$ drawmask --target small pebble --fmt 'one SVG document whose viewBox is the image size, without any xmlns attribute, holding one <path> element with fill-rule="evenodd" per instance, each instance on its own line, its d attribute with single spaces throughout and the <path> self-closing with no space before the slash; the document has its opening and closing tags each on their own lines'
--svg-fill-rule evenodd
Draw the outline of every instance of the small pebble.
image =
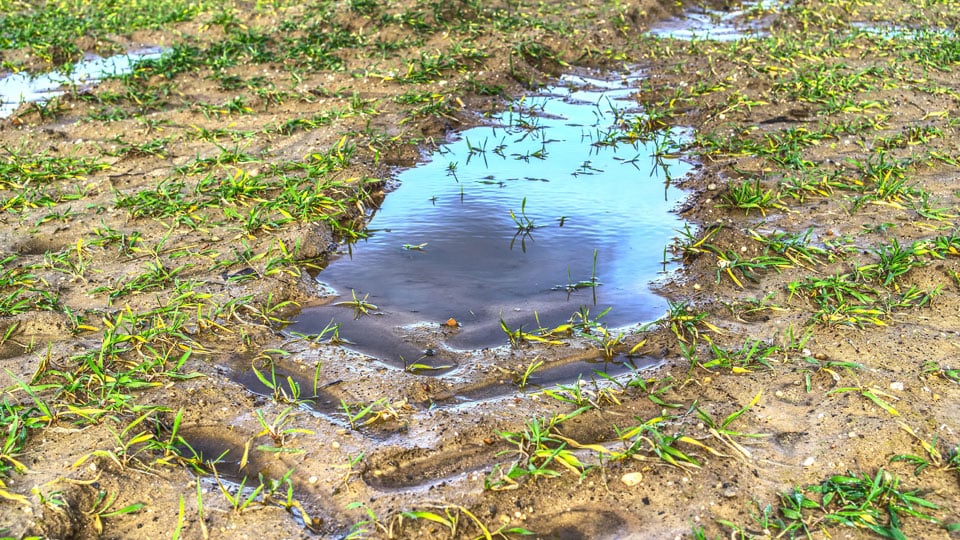
<svg viewBox="0 0 960 540">
<path fill-rule="evenodd" d="M 310 484 L 314 484 L 318 482 L 319 478 L 316 476 L 310 476 L 308 480 L 308 481 Z"/>
<path fill-rule="evenodd" d="M 643 474 L 639 472 L 631 472 L 625 474 L 621 477 L 621 481 L 628 487 L 634 487 L 642 483 L 643 478 Z"/>
<path fill-rule="evenodd" d="M 707 189 L 712 191 L 717 189 L 717 185 L 714 183 L 710 183 L 707 187 Z"/>
<path fill-rule="evenodd" d="M 902 382 L 897 381 L 890 384 L 890 388 L 895 391 L 903 391 L 904 389 L 904 383 Z"/>
<path fill-rule="evenodd" d="M 812 466 L 815 462 L 815 457 L 811 456 L 802 461 L 802 466 L 804 467 L 808 467 Z"/>
</svg>

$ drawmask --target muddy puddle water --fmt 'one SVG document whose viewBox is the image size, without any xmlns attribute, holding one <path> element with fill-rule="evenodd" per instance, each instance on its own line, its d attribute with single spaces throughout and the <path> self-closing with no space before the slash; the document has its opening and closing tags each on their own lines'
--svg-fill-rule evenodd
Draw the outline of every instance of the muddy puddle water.
<svg viewBox="0 0 960 540">
<path fill-rule="evenodd" d="M 619 124 L 641 113 L 630 98 L 632 80 L 603 81 L 570 76 L 538 98 L 526 98 L 492 120 L 492 124 L 463 131 L 456 140 L 440 147 L 424 164 L 397 174 L 397 188 L 388 194 L 370 224 L 369 238 L 348 247 L 317 276 L 332 292 L 324 304 L 304 309 L 287 331 L 318 335 L 332 320 L 351 347 L 393 365 L 451 365 L 440 352 L 505 345 L 508 341 L 500 323 L 532 333 L 564 323 L 579 312 L 594 317 L 611 308 L 600 321 L 614 328 L 653 320 L 665 313 L 666 301 L 651 290 L 651 282 L 664 272 L 664 250 L 683 223 L 670 211 L 684 195 L 667 180 L 685 174 L 691 166 L 666 153 L 674 152 L 683 133 L 662 133 L 646 142 L 625 142 Z"/>
<path fill-rule="evenodd" d="M 687 40 L 705 39 L 717 41 L 734 41 L 745 38 L 766 36 L 772 10 L 776 6 L 772 0 L 764 0 L 759 2 L 730 2 L 722 8 L 712 9 L 702 6 L 694 6 L 681 16 L 665 19 L 652 27 L 649 34 L 660 37 Z"/>
<path fill-rule="evenodd" d="M 147 48 L 105 58 L 90 54 L 63 72 L 58 71 L 36 76 L 24 72 L 0 76 L 0 118 L 10 116 L 24 102 L 44 103 L 65 93 L 65 88 L 83 88 L 97 83 L 106 77 L 123 75 L 132 72 L 137 61 L 159 59 L 164 51 L 159 48 Z"/>
</svg>

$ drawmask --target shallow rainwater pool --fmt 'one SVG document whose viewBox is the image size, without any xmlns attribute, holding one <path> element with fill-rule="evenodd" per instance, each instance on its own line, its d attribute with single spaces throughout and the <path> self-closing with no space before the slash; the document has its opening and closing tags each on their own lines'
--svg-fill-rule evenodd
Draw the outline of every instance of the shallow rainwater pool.
<svg viewBox="0 0 960 540">
<path fill-rule="evenodd" d="M 702 6 L 693 6 L 681 16 L 664 19 L 656 24 L 649 33 L 654 36 L 684 40 L 735 41 L 739 39 L 765 37 L 768 33 L 767 28 L 774 3 L 768 0 L 761 0 L 756 2 L 734 2 L 723 9 L 712 9 Z"/>
<path fill-rule="evenodd" d="M 131 73 L 137 61 L 160 59 L 164 49 L 153 47 L 135 50 L 128 53 L 104 58 L 96 55 L 86 55 L 83 60 L 72 65 L 69 70 L 62 72 L 56 71 L 40 75 L 33 75 L 23 72 L 0 76 L 0 118 L 10 116 L 23 102 L 36 102 L 43 103 L 64 94 L 64 87 L 84 87 L 98 83 L 106 77 Z"/>
<path fill-rule="evenodd" d="M 409 338 L 418 327 L 434 327 L 452 318 L 460 326 L 444 334 L 440 347 L 475 350 L 508 343 L 500 323 L 529 332 L 567 322 L 574 314 L 588 311 L 591 318 L 610 308 L 600 321 L 613 328 L 654 320 L 664 313 L 667 302 L 652 291 L 652 282 L 670 268 L 664 262 L 665 248 L 683 223 L 671 210 L 685 195 L 668 181 L 683 175 L 691 168 L 674 154 L 684 132 L 659 133 L 646 142 L 626 142 L 621 126 L 641 114 L 630 97 L 635 79 L 606 80 L 569 76 L 538 97 L 527 97 L 483 126 L 461 131 L 456 140 L 441 146 L 425 163 L 397 174 L 398 187 L 388 194 L 370 223 L 369 237 L 348 247 L 317 276 L 332 292 L 328 303 L 304 309 L 288 331 L 315 335 L 332 322 L 341 324 L 339 334 L 357 350 L 396 365 L 432 356 L 434 345 Z M 355 300 L 363 300 L 366 309 L 358 310 Z"/>
</svg>

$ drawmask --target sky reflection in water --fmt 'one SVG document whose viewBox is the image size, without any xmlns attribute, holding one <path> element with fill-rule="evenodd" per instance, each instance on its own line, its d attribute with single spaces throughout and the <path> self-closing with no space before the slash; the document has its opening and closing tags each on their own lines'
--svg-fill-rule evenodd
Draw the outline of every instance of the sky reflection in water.
<svg viewBox="0 0 960 540">
<path fill-rule="evenodd" d="M 427 162 L 398 174 L 399 187 L 388 195 L 370 224 L 370 237 L 352 246 L 351 254 L 332 261 L 317 277 L 349 301 L 353 292 L 379 308 L 381 315 L 365 316 L 355 323 L 350 307 L 328 305 L 304 310 L 290 330 L 306 333 L 319 332 L 332 318 L 343 324 L 340 334 L 364 349 L 365 330 L 372 324 L 399 326 L 419 321 L 442 321 L 452 317 L 463 323 L 465 331 L 473 324 L 489 329 L 485 332 L 461 332 L 452 344 L 470 348 L 504 344 L 498 325 L 500 314 L 514 327 L 535 328 L 534 311 L 544 326 L 563 323 L 584 304 L 593 315 L 612 305 L 604 323 L 619 326 L 654 320 L 665 312 L 666 301 L 652 293 L 650 284 L 663 270 L 663 251 L 683 222 L 670 211 L 684 195 L 666 182 L 664 169 L 653 161 L 654 144 L 595 145 L 609 134 L 622 135 L 616 127 L 617 119 L 637 114 L 628 81 L 587 81 L 570 77 L 566 87 L 555 87 L 542 97 L 528 98 L 494 120 L 503 125 L 472 128 L 459 134 L 459 139 L 443 146 Z M 592 278 L 596 250 L 596 276 L 602 286 L 567 292 L 566 285 Z M 691 166 L 674 158 L 663 162 L 672 177 L 683 176 Z M 527 235 L 519 231 L 510 211 L 522 222 L 524 199 L 526 216 L 535 226 Z"/>
</svg>

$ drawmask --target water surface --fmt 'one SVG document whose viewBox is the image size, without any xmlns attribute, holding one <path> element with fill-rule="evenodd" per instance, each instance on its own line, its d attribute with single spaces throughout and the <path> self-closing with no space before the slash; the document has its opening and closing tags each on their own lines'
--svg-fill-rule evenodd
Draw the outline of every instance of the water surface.
<svg viewBox="0 0 960 540">
<path fill-rule="evenodd" d="M 681 16 L 668 18 L 658 22 L 651 29 L 649 33 L 654 36 L 684 40 L 734 41 L 746 38 L 764 37 L 769 34 L 767 30 L 770 17 L 768 12 L 773 2 L 766 0 L 755 2 L 742 2 L 733 8 L 723 9 L 711 9 L 701 6 L 692 6 Z"/>
<path fill-rule="evenodd" d="M 610 307 L 602 322 L 617 327 L 654 320 L 664 313 L 666 301 L 653 292 L 651 283 L 665 271 L 664 250 L 683 222 L 670 211 L 684 195 L 667 180 L 687 173 L 690 165 L 670 155 L 655 161 L 652 154 L 674 150 L 681 133 L 658 134 L 653 140 L 611 143 L 624 135 L 618 124 L 641 112 L 630 97 L 635 79 L 606 80 L 569 77 L 543 95 L 517 102 L 511 110 L 491 119 L 492 124 L 463 131 L 456 140 L 441 146 L 425 163 L 397 174 L 398 189 L 389 193 L 370 223 L 369 238 L 353 245 L 317 276 L 337 294 L 330 304 L 305 309 L 289 330 L 316 334 L 332 320 L 342 324 L 340 335 L 354 343 L 355 348 L 390 362 L 422 360 L 426 349 L 397 327 L 424 322 L 434 326 L 453 317 L 461 327 L 442 336 L 445 345 L 460 348 L 481 348 L 507 343 L 498 321 L 532 333 L 537 327 L 553 327 L 586 310 L 593 317 Z M 374 306 L 365 315 L 348 304 L 356 298 Z"/>
<path fill-rule="evenodd" d="M 64 71 L 56 71 L 40 75 L 33 75 L 23 72 L 11 74 L 0 77 L 0 118 L 10 116 L 23 102 L 33 102 L 44 103 L 63 94 L 70 88 L 83 88 L 93 85 L 110 76 L 118 76 L 132 72 L 137 61 L 159 59 L 164 51 L 160 48 L 144 48 L 124 54 L 112 56 L 106 58 L 91 54 L 86 55 L 83 60 L 74 64 Z"/>
</svg>

